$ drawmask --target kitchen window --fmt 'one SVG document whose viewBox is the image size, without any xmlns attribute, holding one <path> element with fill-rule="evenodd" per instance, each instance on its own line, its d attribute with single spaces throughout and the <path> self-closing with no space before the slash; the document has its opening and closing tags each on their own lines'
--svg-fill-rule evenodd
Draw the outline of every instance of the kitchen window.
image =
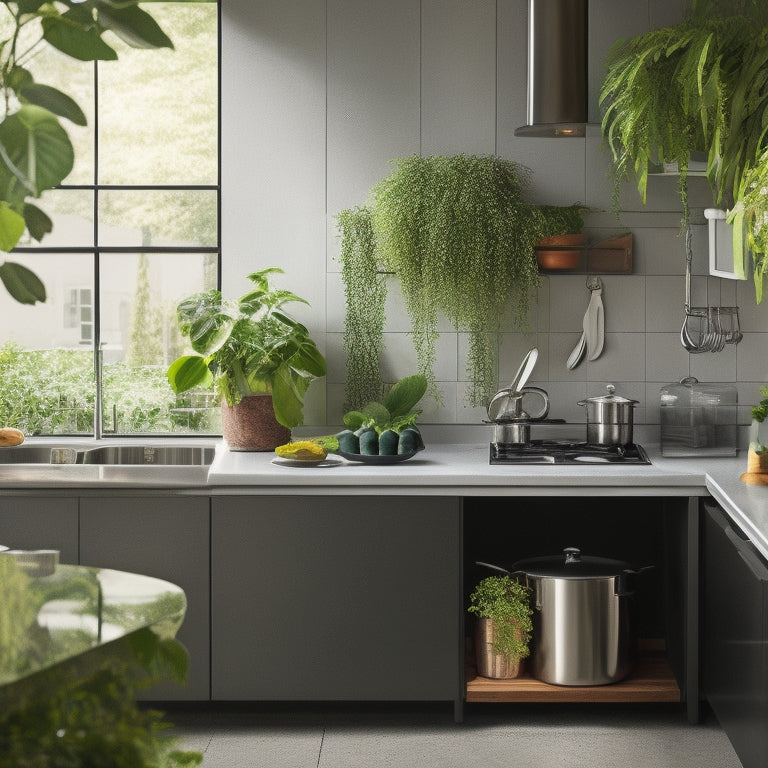
<svg viewBox="0 0 768 768">
<path fill-rule="evenodd" d="M 0 397 L 0 423 L 34 434 L 112 434 L 219 433 L 218 412 L 209 393 L 174 395 L 164 375 L 168 364 L 186 351 L 175 322 L 175 303 L 192 292 L 218 287 L 220 270 L 219 81 L 219 7 L 217 2 L 154 2 L 145 6 L 172 40 L 175 49 L 135 50 L 112 36 L 109 42 L 119 53 L 116 61 L 83 64 L 46 47 L 29 66 L 38 80 L 72 95 L 88 117 L 87 127 L 64 123 L 75 149 L 75 167 L 60 188 L 46 192 L 37 203 L 53 221 L 53 231 L 40 242 L 22 241 L 11 258 L 33 270 L 45 284 L 48 300 L 32 307 L 16 303 L 2 290 L 0 305 L 5 320 L 0 331 L 0 374 L 4 383 Z M 97 401 L 102 403 L 101 418 L 94 418 Z"/>
</svg>

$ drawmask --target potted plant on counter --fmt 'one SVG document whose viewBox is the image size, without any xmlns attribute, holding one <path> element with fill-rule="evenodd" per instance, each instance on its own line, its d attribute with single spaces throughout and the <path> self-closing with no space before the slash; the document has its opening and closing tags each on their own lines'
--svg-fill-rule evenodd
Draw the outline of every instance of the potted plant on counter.
<svg viewBox="0 0 768 768">
<path fill-rule="evenodd" d="M 283 272 L 278 268 L 268 268 L 249 275 L 254 288 L 234 302 L 225 302 L 218 290 L 196 293 L 177 304 L 177 318 L 181 334 L 188 339 L 196 354 L 179 357 L 168 368 L 168 379 L 175 393 L 180 393 L 197 386 L 214 387 L 222 400 L 222 425 L 225 441 L 231 450 L 270 451 L 290 440 L 290 429 L 303 423 L 303 401 L 310 382 L 326 374 L 326 363 L 306 328 L 283 311 L 284 305 L 294 302 L 309 303 L 290 291 L 275 289 L 269 285 L 269 274 Z"/>
<path fill-rule="evenodd" d="M 483 677 L 500 678 L 513 678 L 520 675 L 522 661 L 530 655 L 529 644 L 533 627 L 531 617 L 533 611 L 529 604 L 530 588 L 507 575 L 487 577 L 478 583 L 470 596 L 470 604 L 468 611 L 476 616 L 475 646 L 478 674 Z"/>
</svg>

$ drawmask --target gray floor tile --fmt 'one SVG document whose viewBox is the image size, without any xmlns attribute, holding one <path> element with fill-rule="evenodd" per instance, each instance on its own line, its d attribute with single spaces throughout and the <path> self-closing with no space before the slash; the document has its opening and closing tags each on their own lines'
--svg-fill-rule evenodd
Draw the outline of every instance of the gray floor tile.
<svg viewBox="0 0 768 768">
<path fill-rule="evenodd" d="M 204 752 L 204 768 L 436 768 L 497 768 L 592 768 L 740 768 L 740 764 L 722 730 L 712 717 L 698 725 L 690 725 L 679 707 L 490 705 L 467 707 L 463 724 L 453 723 L 451 708 L 403 704 L 399 706 L 313 706 L 272 709 L 263 706 L 252 710 L 168 712 L 168 719 L 176 725 L 174 733 L 182 737 L 182 747 Z"/>
</svg>

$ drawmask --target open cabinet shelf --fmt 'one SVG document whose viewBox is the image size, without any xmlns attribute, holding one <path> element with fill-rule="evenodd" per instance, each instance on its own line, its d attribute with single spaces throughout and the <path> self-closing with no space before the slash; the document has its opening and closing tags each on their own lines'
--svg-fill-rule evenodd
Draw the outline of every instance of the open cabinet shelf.
<svg viewBox="0 0 768 768">
<path fill-rule="evenodd" d="M 548 246 L 544 248 L 537 247 L 537 252 L 544 251 L 551 259 L 557 257 L 558 252 L 574 254 L 578 253 L 578 262 L 567 268 L 552 268 L 539 263 L 539 271 L 543 274 L 631 274 L 633 270 L 633 236 L 631 232 L 588 244 L 579 248 L 563 246 Z"/>
<path fill-rule="evenodd" d="M 679 703 L 681 699 L 680 691 L 663 648 L 656 643 L 643 642 L 640 646 L 640 651 L 636 668 L 630 676 L 619 682 L 607 685 L 593 686 L 563 686 L 551 685 L 537 680 L 526 674 L 514 679 L 493 679 L 477 676 L 473 658 L 468 656 L 465 669 L 466 689 L 466 701 L 491 703 L 516 702 L 614 703 L 625 702 L 666 702 Z"/>
</svg>

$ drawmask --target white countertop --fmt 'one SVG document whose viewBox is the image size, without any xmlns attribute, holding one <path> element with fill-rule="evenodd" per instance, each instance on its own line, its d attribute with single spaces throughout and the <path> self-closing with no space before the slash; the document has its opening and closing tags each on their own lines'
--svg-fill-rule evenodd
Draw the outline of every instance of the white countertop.
<svg viewBox="0 0 768 768">
<path fill-rule="evenodd" d="M 99 490 L 104 489 L 164 489 L 174 492 L 201 492 L 209 494 L 313 495 L 342 495 L 549 496 L 712 496 L 740 526 L 764 556 L 768 559 L 768 486 L 745 485 L 738 479 L 746 469 L 746 450 L 731 458 L 662 458 L 658 445 L 642 443 L 651 461 L 651 465 L 490 465 L 488 443 L 433 443 L 409 461 L 388 465 L 371 465 L 353 462 L 332 455 L 322 466 L 288 466 L 279 462 L 273 453 L 231 452 L 220 440 L 215 442 L 217 452 L 210 468 L 196 467 L 0 464 L 0 492 L 67 489 Z"/>
</svg>

